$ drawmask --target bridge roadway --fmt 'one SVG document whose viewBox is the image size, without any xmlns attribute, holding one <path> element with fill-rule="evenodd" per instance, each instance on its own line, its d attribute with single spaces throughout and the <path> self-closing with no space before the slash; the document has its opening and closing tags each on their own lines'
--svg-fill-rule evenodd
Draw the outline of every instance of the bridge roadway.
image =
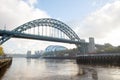
<svg viewBox="0 0 120 80">
<path fill-rule="evenodd" d="M 4 30 L 0 30 L 0 36 L 8 36 L 16 38 L 20 38 L 31 39 L 40 40 L 51 41 L 58 42 L 67 43 L 79 45 L 86 44 L 87 44 L 89 43 L 77 41 L 71 40 L 66 39 L 58 38 L 51 37 L 38 35 L 30 34 L 23 33 L 12 31 Z"/>
</svg>

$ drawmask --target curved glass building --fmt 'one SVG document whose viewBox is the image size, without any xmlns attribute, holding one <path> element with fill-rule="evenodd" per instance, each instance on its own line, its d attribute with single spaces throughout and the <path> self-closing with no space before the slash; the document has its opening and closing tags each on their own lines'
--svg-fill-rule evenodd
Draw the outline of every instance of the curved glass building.
<svg viewBox="0 0 120 80">
<path fill-rule="evenodd" d="M 52 45 L 48 46 L 45 50 L 45 52 L 51 52 L 58 51 L 67 50 L 67 48 L 63 46 L 55 45 Z"/>
</svg>

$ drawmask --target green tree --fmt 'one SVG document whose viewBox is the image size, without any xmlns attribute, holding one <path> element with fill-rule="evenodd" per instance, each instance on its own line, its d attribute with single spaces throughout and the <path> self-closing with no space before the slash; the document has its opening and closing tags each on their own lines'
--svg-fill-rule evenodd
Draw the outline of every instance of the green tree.
<svg viewBox="0 0 120 80">
<path fill-rule="evenodd" d="M 106 43 L 105 45 L 104 43 L 104 51 L 107 52 L 114 52 L 114 48 L 116 47 L 113 47 L 110 43 Z"/>
<path fill-rule="evenodd" d="M 4 53 L 4 52 L 2 47 L 0 45 L 0 56 L 5 54 Z"/>
</svg>

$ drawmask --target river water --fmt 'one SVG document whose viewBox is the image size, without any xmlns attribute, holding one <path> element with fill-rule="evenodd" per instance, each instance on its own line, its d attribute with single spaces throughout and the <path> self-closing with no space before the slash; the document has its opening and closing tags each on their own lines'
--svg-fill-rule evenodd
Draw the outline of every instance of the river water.
<svg viewBox="0 0 120 80">
<path fill-rule="evenodd" d="M 18 58 L 13 58 L 13 61 L 11 66 L 7 69 L 5 73 L 1 78 L 1 80 L 120 80 L 120 68 L 118 67 L 107 67 L 97 66 L 93 66 L 77 65 L 75 60 L 60 60 L 44 59 L 34 59 Z"/>
</svg>

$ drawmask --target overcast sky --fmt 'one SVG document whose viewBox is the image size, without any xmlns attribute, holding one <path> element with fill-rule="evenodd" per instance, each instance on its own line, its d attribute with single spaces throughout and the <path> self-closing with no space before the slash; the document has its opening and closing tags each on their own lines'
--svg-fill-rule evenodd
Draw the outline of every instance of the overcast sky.
<svg viewBox="0 0 120 80">
<path fill-rule="evenodd" d="M 89 37 L 94 37 L 95 38 L 95 41 L 96 43 L 99 43 L 99 44 L 110 43 L 113 45 L 117 46 L 117 45 L 120 45 L 120 36 L 119 33 L 120 33 L 120 0 L 2 0 L 0 1 L 0 29 L 4 29 L 5 26 L 6 26 L 6 29 L 11 30 L 25 23 L 31 21 L 31 20 L 39 19 L 39 18 L 54 18 L 62 21 L 62 22 L 66 23 L 68 25 L 77 33 L 81 39 L 85 39 L 87 42 Z M 16 53 L 26 53 L 27 50 L 31 50 L 34 51 L 34 50 L 44 50 L 48 45 L 53 45 L 56 44 L 56 43 L 54 43 L 53 42 L 35 41 L 35 40 L 24 40 L 24 39 L 11 39 L 5 43 L 3 44 L 4 50 L 5 52 L 11 53 L 11 52 L 16 52 Z M 76 47 L 74 45 L 70 45 L 70 44 L 61 44 L 61 43 L 57 43 L 57 45 L 65 45 L 66 47 L 68 47 L 68 48 Z"/>
</svg>

